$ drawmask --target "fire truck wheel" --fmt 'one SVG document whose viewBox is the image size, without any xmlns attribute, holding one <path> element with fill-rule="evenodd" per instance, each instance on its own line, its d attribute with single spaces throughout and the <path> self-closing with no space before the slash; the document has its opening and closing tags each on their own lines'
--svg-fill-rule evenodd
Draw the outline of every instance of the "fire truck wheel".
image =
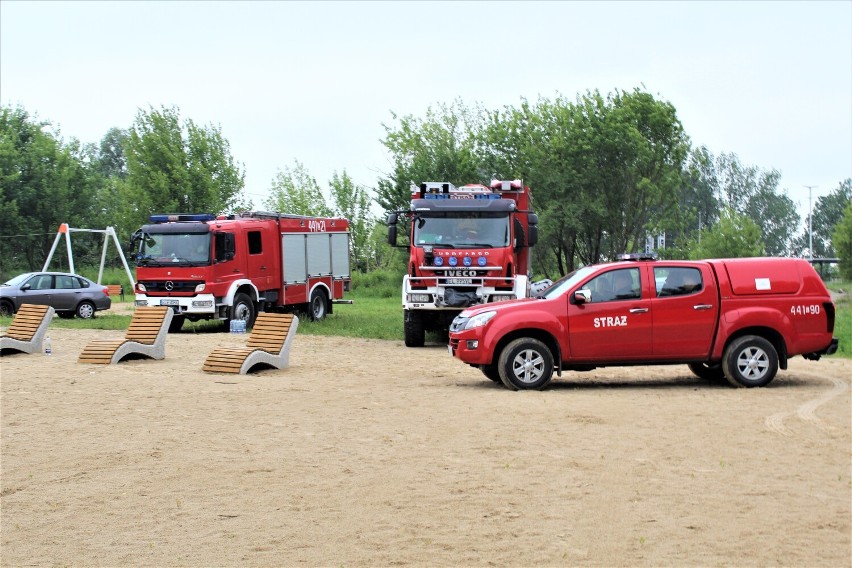
<svg viewBox="0 0 852 568">
<path fill-rule="evenodd" d="M 735 340 L 726 348 L 723 359 L 723 368 L 724 374 L 730 384 L 736 387 L 762 387 L 772 381 L 778 369 L 778 355 L 773 345 L 767 340 L 758 336 L 744 336 Z"/>
<path fill-rule="evenodd" d="M 84 319 L 90 319 L 94 317 L 96 309 L 93 303 L 85 301 L 80 303 L 77 307 L 76 312 L 77 317 Z"/>
<path fill-rule="evenodd" d="M 492 381 L 498 384 L 502 384 L 502 382 L 498 370 L 497 366 L 492 364 L 493 365 L 484 365 L 479 368 L 485 376 Z"/>
<path fill-rule="evenodd" d="M 522 337 L 510 342 L 501 352 L 497 366 L 503 385 L 512 390 L 522 390 L 541 389 L 551 381 L 553 370 L 553 356 L 545 344 L 538 340 L 531 338 Z"/>
<path fill-rule="evenodd" d="M 321 289 L 316 289 L 312 292 L 309 306 L 311 321 L 317 321 L 322 320 L 326 316 L 327 310 L 327 301 L 325 293 Z"/>
<path fill-rule="evenodd" d="M 422 319 L 421 314 L 415 311 L 406 310 L 404 313 L 404 329 L 405 345 L 408 347 L 422 347 L 425 343 L 425 331 Z"/>
<path fill-rule="evenodd" d="M 184 323 L 186 318 L 183 316 L 174 316 L 170 322 L 168 332 L 172 333 L 180 331 Z"/>
<path fill-rule="evenodd" d="M 246 323 L 246 328 L 252 327 L 256 316 L 256 308 L 249 296 L 243 293 L 235 293 L 233 304 L 231 310 L 231 320 L 244 320 Z"/>
<path fill-rule="evenodd" d="M 703 363 L 692 363 L 688 364 L 690 371 L 698 377 L 710 381 L 717 381 L 724 380 L 724 374 L 721 364 L 710 365 L 702 362 Z"/>
</svg>

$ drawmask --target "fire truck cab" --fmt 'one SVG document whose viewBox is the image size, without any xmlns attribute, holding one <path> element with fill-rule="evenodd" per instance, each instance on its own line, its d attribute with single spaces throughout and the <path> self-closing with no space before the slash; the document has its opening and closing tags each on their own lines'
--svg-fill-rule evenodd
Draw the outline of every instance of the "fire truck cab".
<svg viewBox="0 0 852 568">
<path fill-rule="evenodd" d="M 530 193 L 520 180 L 508 181 L 493 180 L 490 185 L 471 184 L 458 187 L 446 182 L 428 182 L 412 186 L 412 198 L 409 210 L 391 213 L 388 217 L 388 242 L 396 247 L 398 222 L 402 216 L 409 223 L 409 256 L 408 269 L 402 283 L 405 343 L 410 348 L 424 345 L 426 330 L 446 331 L 455 316 L 467 307 L 498 301 L 528 297 L 530 288 L 530 248 L 537 240 L 537 216 L 529 210 Z"/>
</svg>

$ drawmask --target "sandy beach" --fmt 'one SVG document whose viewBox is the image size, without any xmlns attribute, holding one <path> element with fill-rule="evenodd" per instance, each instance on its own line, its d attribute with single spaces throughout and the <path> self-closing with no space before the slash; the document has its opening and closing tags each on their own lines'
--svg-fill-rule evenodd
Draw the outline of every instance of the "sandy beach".
<svg viewBox="0 0 852 568">
<path fill-rule="evenodd" d="M 796 357 L 767 389 L 737 389 L 696 379 L 685 366 L 617 368 L 566 374 L 542 392 L 510 392 L 450 357 L 442 344 L 409 350 L 400 342 L 297 335 L 287 368 L 243 376 L 207 374 L 200 369 L 207 354 L 218 345 L 242 345 L 247 336 L 223 333 L 177 333 L 168 336 L 165 361 L 133 360 L 107 366 L 77 363 L 85 343 L 97 338 L 121 338 L 121 331 L 51 329 L 53 355 L 10 355 L 0 359 L 2 394 L 1 566 L 45 566 L 851 566 L 852 562 L 852 409 L 850 361 L 828 357 L 814 363 Z"/>
</svg>

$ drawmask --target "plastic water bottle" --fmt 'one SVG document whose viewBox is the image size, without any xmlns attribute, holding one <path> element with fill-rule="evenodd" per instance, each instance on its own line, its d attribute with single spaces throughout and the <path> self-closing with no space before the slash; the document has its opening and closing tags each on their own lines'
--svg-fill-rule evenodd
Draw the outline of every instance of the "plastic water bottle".
<svg viewBox="0 0 852 568">
<path fill-rule="evenodd" d="M 237 333 L 237 324 L 238 320 L 234 320 L 232 319 L 229 324 L 230 326 L 230 333 Z"/>
<path fill-rule="evenodd" d="M 44 353 L 47 357 L 52 355 L 52 346 L 51 339 L 48 335 L 44 340 Z"/>
<path fill-rule="evenodd" d="M 241 333 L 245 333 L 246 331 L 246 321 L 242 319 L 238 321 L 238 332 Z"/>
</svg>

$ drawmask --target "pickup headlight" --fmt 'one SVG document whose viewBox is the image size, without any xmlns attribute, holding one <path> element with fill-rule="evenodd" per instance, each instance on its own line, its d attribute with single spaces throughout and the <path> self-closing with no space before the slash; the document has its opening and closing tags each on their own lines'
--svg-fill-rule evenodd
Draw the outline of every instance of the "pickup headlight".
<svg viewBox="0 0 852 568">
<path fill-rule="evenodd" d="M 486 311 L 469 318 L 464 324 L 463 329 L 467 330 L 472 329 L 483 326 L 496 314 L 496 311 Z"/>
</svg>

